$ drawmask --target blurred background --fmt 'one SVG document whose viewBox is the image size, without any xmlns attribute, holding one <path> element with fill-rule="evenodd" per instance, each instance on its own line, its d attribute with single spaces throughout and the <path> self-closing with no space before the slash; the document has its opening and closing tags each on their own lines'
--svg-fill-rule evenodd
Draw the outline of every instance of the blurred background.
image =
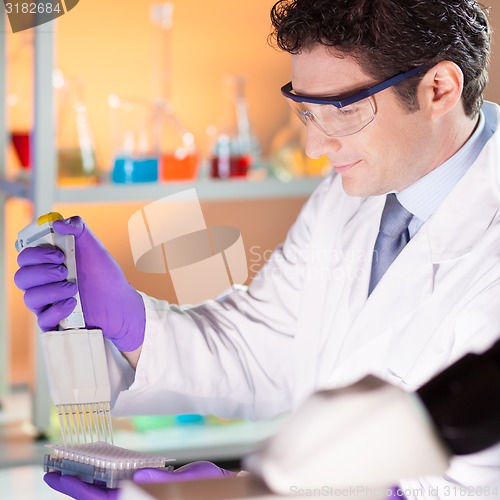
<svg viewBox="0 0 500 500">
<path fill-rule="evenodd" d="M 268 176 L 272 140 L 288 122 L 288 107 L 280 95 L 280 87 L 290 79 L 289 57 L 268 45 L 270 28 L 269 13 L 273 1 L 233 2 L 226 0 L 204 1 L 200 0 L 174 1 L 172 22 L 166 29 L 153 22 L 151 9 L 158 1 L 81 0 L 75 9 L 56 21 L 56 45 L 55 64 L 66 81 L 77 82 L 95 147 L 98 182 L 110 181 L 116 154 L 114 138 L 113 120 L 123 121 L 120 115 L 114 117 L 109 96 L 138 103 L 150 103 L 167 93 L 176 117 L 194 137 L 199 160 L 197 176 L 210 176 L 208 158 L 217 130 L 226 126 L 228 112 L 235 103 L 227 77 L 236 76 L 242 79 L 248 117 L 260 150 L 258 161 L 247 175 Z M 273 248 L 282 240 L 304 201 L 304 197 L 285 199 L 242 200 L 227 202 L 202 202 L 206 222 L 212 225 L 223 224 L 238 227 L 242 233 L 247 252 L 260 255 Z M 165 275 L 145 275 L 135 270 L 128 241 L 127 224 L 129 216 L 146 203 L 88 203 L 53 207 L 65 216 L 81 214 L 124 268 L 130 281 L 137 287 L 155 296 L 172 299 L 171 286 Z M 32 113 L 32 30 L 18 33 L 7 33 L 9 116 L 12 127 L 28 130 Z M 25 310 L 20 292 L 12 285 L 16 254 L 10 246 L 5 250 L 8 261 L 8 292 L 11 314 L 11 379 L 14 384 L 31 384 L 33 377 L 32 319 Z M 31 203 L 13 199 L 8 202 L 7 241 L 14 242 L 18 230 L 32 219 Z M 13 141 L 9 145 L 7 166 L 10 176 L 29 175 L 29 168 L 23 167 Z M 253 271 L 262 264 L 264 258 L 254 257 Z M 75 177 L 74 182 L 77 186 L 81 179 Z"/>
<path fill-rule="evenodd" d="M 172 179 L 156 164 L 150 173 L 158 178 L 133 178 L 136 159 L 145 162 L 158 154 L 177 154 L 179 150 L 162 151 L 163 132 L 159 134 L 151 115 L 162 112 L 176 123 L 174 133 L 182 140 L 182 154 L 196 155 L 196 164 L 183 181 L 237 176 L 255 182 L 275 177 L 285 182 L 312 175 L 319 180 L 327 171 L 324 162 L 308 163 L 294 148 L 286 159 L 295 158 L 285 167 L 280 162 L 287 145 L 297 146 L 301 139 L 297 120 L 291 124 L 288 107 L 280 95 L 280 87 L 290 79 L 289 55 L 272 48 L 268 42 L 270 27 L 269 12 L 274 0 L 233 1 L 229 0 L 173 0 L 173 13 L 158 12 L 154 17 L 151 9 L 158 2 L 147 0 L 80 0 L 76 8 L 56 21 L 56 66 L 60 72 L 54 83 L 59 100 L 57 112 L 60 124 L 79 116 L 78 140 L 91 144 L 91 168 L 74 175 L 68 166 L 68 175 L 57 182 L 83 189 L 99 183 L 168 182 Z M 291 196 L 201 202 L 207 224 L 235 226 L 242 232 L 252 277 L 272 250 L 282 241 L 307 197 Z M 13 275 L 17 268 L 14 242 L 18 231 L 33 219 L 31 202 L 10 198 L 7 203 L 7 248 L 3 249 L 7 263 L 7 283 L 2 284 L 7 292 L 9 312 L 9 380 L 11 385 L 32 387 L 34 379 L 34 336 L 33 319 L 24 306 L 21 293 L 13 284 Z M 127 225 L 129 217 L 146 204 L 142 202 L 96 202 L 55 206 L 64 216 L 81 215 L 125 270 L 128 279 L 135 287 L 159 298 L 173 299 L 172 286 L 165 275 L 145 275 L 135 269 L 128 240 Z M 11 131 L 30 132 L 32 108 L 33 63 L 31 30 L 13 34 L 7 29 L 8 109 Z M 30 170 L 22 134 L 8 144 L 7 168 L 10 177 L 24 180 L 29 178 Z M 486 94 L 489 100 L 500 101 L 500 63 L 493 56 L 490 82 Z M 236 132 L 228 130 L 236 124 L 239 131 L 235 167 L 230 161 L 223 172 L 221 157 Z M 135 124 L 147 122 L 148 133 L 142 136 L 135 130 L 122 130 L 128 108 L 137 112 Z M 482 4 L 494 7 L 490 16 L 493 26 L 500 26 L 500 12 L 494 0 L 487 0 Z M 144 112 L 144 106 L 167 98 L 169 109 L 156 106 Z M 60 136 L 61 144 L 75 138 Z M 62 106 L 63 98 L 72 104 L 70 108 Z M 69 125 L 63 132 L 72 133 Z"/>
<path fill-rule="evenodd" d="M 146 186 L 175 184 L 175 192 L 204 183 L 254 182 L 265 187 L 267 180 L 276 178 L 287 185 L 311 175 L 319 182 L 326 171 L 323 164 L 307 163 L 300 148 L 301 126 L 298 120 L 289 125 L 290 112 L 280 93 L 280 87 L 290 79 L 289 57 L 268 45 L 270 0 L 247 2 L 186 0 L 163 3 L 142 0 L 118 1 L 81 0 L 73 10 L 55 21 L 54 111 L 58 125 L 56 141 L 59 187 L 89 192 L 103 185 L 137 184 L 138 189 L 146 188 L 144 199 L 137 195 L 133 201 L 101 201 L 99 195 L 89 194 L 89 202 L 57 204 L 52 208 L 66 216 L 81 215 L 122 267 L 132 285 L 148 294 L 174 302 L 176 297 L 168 274 L 143 274 L 135 268 L 129 243 L 128 222 L 131 215 L 152 201 Z M 41 484 L 40 464 L 43 460 L 44 442 L 33 441 L 39 430 L 48 431 L 49 442 L 60 442 L 59 426 L 53 410 L 49 429 L 35 429 L 31 424 L 33 406 L 31 397 L 37 389 L 35 327 L 33 315 L 24 306 L 22 294 L 13 284 L 17 254 L 13 246 L 19 230 L 35 218 L 32 202 L 14 197 L 7 199 L 5 223 L 6 246 L 0 250 L 7 264 L 5 289 L 8 311 L 7 343 L 0 348 L 8 350 L 7 381 L 11 392 L 0 409 L 0 483 L 10 498 L 45 498 L 48 489 Z M 198 459 L 233 460 L 270 431 L 265 425 L 258 428 L 245 423 L 191 415 L 114 419 L 115 443 L 129 449 L 167 453 L 179 462 Z M 287 195 L 286 185 L 275 196 L 238 196 L 237 192 L 228 199 L 200 199 L 206 224 L 238 227 L 243 237 L 251 278 L 285 236 L 309 193 Z M 29 183 L 32 171 L 30 142 L 33 124 L 33 30 L 12 34 L 7 21 L 7 90 L 6 113 L 10 135 L 6 155 L 6 175 L 13 182 Z M 295 170 L 275 169 L 272 157 L 281 152 L 294 156 Z M 37 463 L 33 471 L 13 467 Z"/>
</svg>

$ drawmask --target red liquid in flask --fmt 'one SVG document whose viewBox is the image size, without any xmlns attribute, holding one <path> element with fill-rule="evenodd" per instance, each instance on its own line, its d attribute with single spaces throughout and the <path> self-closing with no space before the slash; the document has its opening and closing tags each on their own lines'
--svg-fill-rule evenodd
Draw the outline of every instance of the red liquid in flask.
<svg viewBox="0 0 500 500">
<path fill-rule="evenodd" d="M 252 158 L 248 155 L 244 155 L 240 156 L 223 157 L 217 156 L 211 158 L 211 176 L 214 178 L 242 177 L 246 176 L 252 162 Z"/>
<path fill-rule="evenodd" d="M 20 164 L 23 168 L 29 168 L 31 163 L 30 144 L 30 132 L 21 132 L 17 131 L 11 133 L 11 140 L 19 160 Z"/>
</svg>

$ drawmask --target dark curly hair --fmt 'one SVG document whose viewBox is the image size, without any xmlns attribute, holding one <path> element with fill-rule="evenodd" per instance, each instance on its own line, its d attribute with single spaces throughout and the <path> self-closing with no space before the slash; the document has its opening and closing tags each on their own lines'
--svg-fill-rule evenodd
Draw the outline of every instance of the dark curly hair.
<svg viewBox="0 0 500 500">
<path fill-rule="evenodd" d="M 449 60 L 457 64 L 464 74 L 463 104 L 467 115 L 473 117 L 478 113 L 483 102 L 483 92 L 488 80 L 488 67 L 490 54 L 491 30 L 483 7 L 475 0 L 280 0 L 272 7 L 271 18 L 273 29 L 270 38 L 279 48 L 293 54 L 297 54 L 317 43 L 331 47 L 354 58 L 364 69 L 367 74 L 380 81 L 419 65 Z M 394 87 L 409 112 L 418 110 L 419 106 L 416 92 L 423 75 L 418 75 Z"/>
</svg>

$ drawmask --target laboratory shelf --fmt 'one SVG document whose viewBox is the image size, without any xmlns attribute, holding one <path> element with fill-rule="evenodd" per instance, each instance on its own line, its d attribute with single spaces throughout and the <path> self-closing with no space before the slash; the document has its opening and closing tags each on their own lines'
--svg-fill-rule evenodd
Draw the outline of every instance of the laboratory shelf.
<svg viewBox="0 0 500 500">
<path fill-rule="evenodd" d="M 104 183 L 93 186 L 77 187 L 57 187 L 54 192 L 53 203 L 121 202 L 152 200 L 158 199 L 188 189 L 195 188 L 200 200 L 215 201 L 250 199 L 305 197 L 310 195 L 323 178 L 309 177 L 284 182 L 274 178 L 270 178 L 262 180 L 204 180 L 189 182 L 151 183 L 122 185 L 118 184 Z M 8 196 L 27 199 L 31 199 L 31 186 L 29 182 L 10 181 L 0 180 L 0 190 Z"/>
</svg>

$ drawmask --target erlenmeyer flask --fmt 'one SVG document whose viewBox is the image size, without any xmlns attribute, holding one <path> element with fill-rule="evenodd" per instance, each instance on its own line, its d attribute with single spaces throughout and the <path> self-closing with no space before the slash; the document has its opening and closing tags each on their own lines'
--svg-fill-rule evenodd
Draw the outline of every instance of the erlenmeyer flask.
<svg viewBox="0 0 500 500">
<path fill-rule="evenodd" d="M 97 164 L 94 140 L 83 95 L 83 87 L 81 82 L 67 78 L 60 70 L 55 70 L 53 77 L 53 83 L 56 90 L 56 100 L 58 112 L 57 129 L 58 177 L 61 184 L 92 184 L 97 182 Z"/>
<path fill-rule="evenodd" d="M 151 104 L 147 102 L 120 98 L 116 95 L 110 95 L 108 100 L 111 110 L 111 127 L 114 161 L 112 173 L 112 181 L 116 183 L 127 183 L 156 182 L 158 178 L 158 157 L 155 151 L 153 127 L 155 113 Z"/>
<path fill-rule="evenodd" d="M 157 154 L 159 158 L 159 171 L 160 179 L 165 181 L 174 180 L 186 180 L 193 179 L 197 176 L 199 161 L 199 156 L 196 148 L 193 134 L 186 129 L 175 114 L 167 101 L 158 101 L 155 106 L 155 117 L 154 121 L 155 131 L 155 141 Z"/>
<path fill-rule="evenodd" d="M 286 182 L 297 177 L 326 175 L 330 169 L 328 157 L 324 156 L 318 159 L 309 158 L 305 153 L 305 135 L 306 129 L 290 109 L 287 123 L 277 131 L 272 140 L 271 147 L 271 168 L 275 176 L 281 180 Z"/>
<path fill-rule="evenodd" d="M 247 103 L 245 93 L 245 78 L 237 74 L 224 78 L 224 90 L 223 117 L 221 121 L 221 125 L 214 130 L 214 139 L 211 147 L 210 166 L 210 173 L 213 178 L 241 177 L 246 176 L 249 170 L 257 165 L 260 154 L 260 145 L 258 139 L 254 136 L 251 128 Z"/>
<path fill-rule="evenodd" d="M 170 38 L 173 25 L 173 4 L 169 2 L 160 4 L 154 4 L 151 8 L 151 19 L 153 26 L 153 37 L 154 71 L 153 76 L 155 101 L 154 128 L 155 151 L 159 159 L 159 178 L 164 181 L 177 180 L 188 180 L 196 177 L 199 163 L 199 155 L 196 148 L 193 134 L 189 131 L 176 114 L 171 103 L 170 89 L 171 85 L 171 43 Z"/>
<path fill-rule="evenodd" d="M 31 32 L 27 32 L 15 37 L 9 37 L 12 45 L 9 62 L 7 104 L 9 125 L 11 141 L 20 166 L 25 170 L 31 166 L 30 144 L 33 115 L 33 51 L 33 36 Z"/>
</svg>

